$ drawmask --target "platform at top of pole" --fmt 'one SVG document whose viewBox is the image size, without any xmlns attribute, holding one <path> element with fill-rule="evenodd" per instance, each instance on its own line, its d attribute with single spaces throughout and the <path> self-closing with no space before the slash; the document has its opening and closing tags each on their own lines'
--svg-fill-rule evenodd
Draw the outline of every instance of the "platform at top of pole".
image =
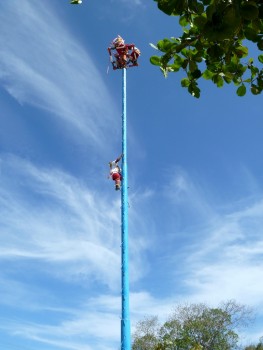
<svg viewBox="0 0 263 350">
<path fill-rule="evenodd" d="M 131 44 L 126 44 L 123 38 L 119 35 L 112 41 L 112 42 L 108 49 L 113 70 L 128 68 L 133 67 L 137 67 L 138 65 L 138 59 L 141 53 L 139 49 L 133 43 Z"/>
</svg>

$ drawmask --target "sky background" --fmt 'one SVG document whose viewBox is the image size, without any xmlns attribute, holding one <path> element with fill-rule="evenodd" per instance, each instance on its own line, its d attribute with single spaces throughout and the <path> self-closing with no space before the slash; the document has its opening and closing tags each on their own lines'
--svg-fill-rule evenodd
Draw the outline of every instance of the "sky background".
<svg viewBox="0 0 263 350">
<path fill-rule="evenodd" d="M 111 350 L 120 348 L 120 193 L 115 191 L 113 181 L 107 179 L 109 161 L 115 159 L 121 152 L 121 71 L 112 71 L 106 48 L 115 36 L 122 35 L 128 44 L 134 42 L 141 51 L 140 67 L 127 70 L 127 90 L 129 201 L 130 287 L 131 328 L 146 315 L 158 315 L 163 321 L 178 303 L 204 302 L 212 306 L 231 299 L 252 307 L 256 316 L 254 324 L 241 334 L 241 343 L 257 342 L 263 333 L 263 139 L 262 96 L 248 95 L 242 98 L 236 96 L 234 87 L 217 88 L 210 82 L 199 83 L 203 91 L 198 101 L 180 87 L 180 75 L 172 74 L 165 80 L 159 70 L 148 62 L 150 57 L 156 53 L 150 45 L 165 37 L 180 36 L 177 18 L 170 18 L 158 10 L 155 1 L 135 0 L 83 0 L 82 6 L 71 6 L 68 0 L 8 0 L 0 3 L 0 348 L 7 350 Z"/>
</svg>

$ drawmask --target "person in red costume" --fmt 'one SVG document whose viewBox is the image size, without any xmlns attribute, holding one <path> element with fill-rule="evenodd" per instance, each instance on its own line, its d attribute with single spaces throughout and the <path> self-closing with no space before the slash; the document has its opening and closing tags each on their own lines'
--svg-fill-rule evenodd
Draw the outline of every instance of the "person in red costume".
<svg viewBox="0 0 263 350">
<path fill-rule="evenodd" d="M 111 45 L 108 49 L 111 58 L 112 58 L 111 50 L 112 51 L 113 49 L 116 53 L 114 54 L 115 60 L 116 61 L 111 60 L 113 67 L 113 69 L 118 69 L 125 68 L 126 66 L 127 60 L 127 56 L 128 50 L 123 39 L 119 34 L 113 41 Z"/>
<path fill-rule="evenodd" d="M 121 188 L 121 183 L 122 179 L 121 170 L 118 164 L 118 163 L 121 159 L 123 156 L 124 155 L 120 155 L 116 160 L 112 161 L 109 162 L 110 169 L 110 173 L 108 177 L 108 178 L 112 178 L 113 181 L 115 181 L 115 190 L 120 190 Z"/>
<path fill-rule="evenodd" d="M 137 60 L 140 55 L 140 49 L 136 48 L 134 44 L 125 44 L 125 42 L 123 38 L 119 35 L 112 41 L 111 45 L 108 49 L 108 50 L 110 57 L 111 62 L 114 70 L 119 69 L 127 68 L 129 67 L 138 66 Z M 114 53 L 114 59 L 112 56 L 112 50 Z"/>
<path fill-rule="evenodd" d="M 129 55 L 129 60 L 131 64 L 130 66 L 138 66 L 138 61 L 137 63 L 138 57 L 139 57 L 141 53 L 139 49 L 132 44 L 133 45 L 129 45 L 132 46 L 131 51 Z"/>
</svg>

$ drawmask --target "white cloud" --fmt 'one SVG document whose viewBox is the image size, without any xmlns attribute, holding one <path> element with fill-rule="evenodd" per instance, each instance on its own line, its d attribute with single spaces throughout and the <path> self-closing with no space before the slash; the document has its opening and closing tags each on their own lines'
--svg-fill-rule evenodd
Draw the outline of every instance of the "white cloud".
<svg viewBox="0 0 263 350">
<path fill-rule="evenodd" d="M 90 191 L 84 184 L 79 182 L 74 178 L 60 171 L 53 169 L 39 169 L 28 162 L 15 157 L 2 158 L 2 169 L 0 193 L 0 223 L 2 227 L 0 239 L 1 243 L 0 254 L 1 259 L 15 260 L 20 259 L 29 259 L 43 262 L 42 268 L 49 270 L 51 274 L 57 274 L 63 279 L 80 279 L 89 277 L 115 290 L 119 290 L 120 248 L 120 202 L 108 199 L 107 195 L 102 196 L 98 193 Z M 141 262 L 141 254 L 146 247 L 146 243 L 141 239 L 137 239 L 137 232 L 130 239 L 132 263 L 131 268 L 131 281 L 137 281 L 144 272 L 138 268 Z M 9 178 L 9 174 L 15 174 L 14 178 Z"/>
<path fill-rule="evenodd" d="M 71 283 L 78 280 L 84 281 L 88 277 L 111 288 L 107 294 L 101 291 L 80 300 L 77 305 L 61 307 L 61 312 L 56 304 L 57 293 L 52 301 L 48 288 L 32 301 L 32 310 L 46 310 L 49 314 L 47 322 L 4 322 L 0 322 L 1 328 L 15 336 L 60 348 L 88 350 L 95 347 L 102 350 L 115 348 L 120 336 L 120 296 L 116 293 L 119 286 L 120 263 L 119 258 L 119 235 L 115 235 L 120 223 L 118 214 L 120 202 L 101 197 L 99 193 L 94 193 L 74 178 L 60 171 L 53 169 L 39 169 L 30 163 L 15 157 L 2 157 L 2 165 L 0 203 L 0 223 L 3 227 L 0 252 L 1 262 L 8 261 L 11 269 L 14 261 L 31 261 L 30 268 L 34 271 L 34 262 L 42 262 L 37 268 L 47 268 L 49 274 L 61 280 L 71 278 Z M 189 245 L 177 247 L 173 245 L 167 247 L 166 254 L 169 258 L 169 275 L 165 278 L 173 279 L 178 288 L 165 297 L 153 295 L 147 289 L 130 293 L 131 318 L 133 329 L 136 322 L 146 315 L 158 315 L 163 322 L 177 303 L 182 301 L 203 302 L 217 304 L 223 300 L 234 299 L 257 308 L 259 315 L 263 313 L 262 264 L 263 243 L 262 238 L 262 199 L 243 204 L 243 210 L 239 203 L 238 208 L 228 206 L 223 214 L 212 206 L 213 220 L 204 221 L 202 227 L 197 226 L 196 236 Z M 147 270 L 141 254 L 149 244 L 144 237 L 148 229 L 141 224 L 137 211 L 132 207 L 130 211 L 132 222 L 131 246 L 133 281 L 139 280 Z M 17 304 L 26 296 L 24 305 L 30 305 L 30 296 L 38 295 L 37 288 L 27 294 L 27 284 L 9 280 L 3 275 L 1 279 L 2 297 L 13 289 L 17 290 L 6 304 Z M 185 176 L 183 190 L 187 189 L 188 205 L 192 204 L 195 209 L 199 206 L 193 200 L 202 200 L 202 207 L 208 206 L 206 199 L 198 187 L 189 184 Z M 140 200 L 154 200 L 156 195 L 152 192 L 130 198 L 137 210 Z M 182 279 L 175 279 L 173 274 L 175 268 L 180 270 Z M 180 268 L 175 257 L 177 250 L 180 255 Z M 253 232 L 248 230 L 249 222 L 253 222 Z M 47 302 L 39 305 L 45 294 Z M 163 239 L 161 235 L 159 243 L 163 244 Z M 136 226 L 141 229 L 136 233 Z"/>
<path fill-rule="evenodd" d="M 165 189 L 166 197 L 170 199 L 173 206 L 176 206 L 177 210 L 181 212 L 187 211 L 188 221 L 196 220 L 199 221 L 208 220 L 212 220 L 216 219 L 217 213 L 209 202 L 204 189 L 200 184 L 192 178 L 180 167 L 176 167 L 175 169 L 169 171 L 168 181 L 170 180 L 167 185 Z"/>
<path fill-rule="evenodd" d="M 88 141 L 98 147 L 102 147 L 101 138 L 105 137 L 105 133 L 108 128 L 114 129 L 116 113 L 108 92 L 104 84 L 100 74 L 89 54 L 83 49 L 78 41 L 59 20 L 46 3 L 24 0 L 18 6 L 13 2 L 1 2 L 0 23 L 1 34 L 0 39 L 1 51 L 0 62 L 1 66 L 0 81 L 7 91 L 21 104 L 30 104 L 44 109 L 59 117 L 65 122 L 77 128 L 78 132 L 86 136 Z"/>
<path fill-rule="evenodd" d="M 14 337 L 18 338 L 29 339 L 34 343 L 52 345 L 57 348 L 76 349 L 86 350 L 95 348 L 103 350 L 116 348 L 116 344 L 120 343 L 120 297 L 109 295 L 99 295 L 98 297 L 90 298 L 87 303 L 83 303 L 80 308 L 62 310 L 63 314 L 63 318 L 59 318 L 55 321 L 53 317 L 54 313 L 59 314 L 60 310 L 54 309 L 49 312 L 47 323 L 43 322 L 26 321 L 18 318 L 7 318 L 0 322 L 0 329 L 5 331 Z"/>
<path fill-rule="evenodd" d="M 105 295 L 102 294 L 92 298 L 89 298 L 87 302 L 83 302 L 80 308 L 72 310 L 68 309 L 62 310 L 64 317 L 54 322 L 51 309 L 47 323 L 33 322 L 26 322 L 21 319 L 6 318 L 4 322 L 0 322 L 0 329 L 4 330 L 14 337 L 19 338 L 29 339 L 34 343 L 51 345 L 57 348 L 87 350 L 95 348 L 103 350 L 119 348 L 121 323 L 120 312 L 120 297 L 109 293 Z M 146 315 L 153 314 L 162 314 L 159 320 L 165 320 L 162 316 L 166 310 L 166 316 L 170 313 L 172 304 L 170 300 L 159 300 L 154 298 L 147 292 L 140 293 L 131 293 L 130 297 L 131 303 L 131 309 L 132 331 L 133 331 L 135 323 Z M 57 314 L 61 311 L 54 309 L 53 311 Z"/>
<path fill-rule="evenodd" d="M 14 339 L 26 339 L 55 348 L 86 350 L 94 348 L 104 350 L 115 349 L 120 339 L 120 257 L 120 197 L 109 198 L 108 194 L 90 190 L 86 185 L 70 175 L 53 168 L 38 168 L 30 162 L 11 155 L 2 155 L 1 162 L 2 166 L 0 188 L 0 261 L 1 267 L 0 286 L 1 305 L 5 308 L 16 309 L 16 317 L 12 319 L 12 311 L 7 318 L 2 312 L 0 328 Z M 135 209 L 130 207 L 130 231 L 131 283 L 138 281 L 146 271 L 143 254 L 148 243 L 140 235 L 145 228 Z M 53 282 L 59 285 L 58 289 L 52 286 Z M 69 289 L 64 294 L 63 288 Z M 76 294 L 76 288 L 81 289 Z M 72 290 L 72 296 L 67 295 Z M 138 232 L 137 224 L 140 228 Z"/>
<path fill-rule="evenodd" d="M 175 255 L 180 256 L 181 261 L 176 257 L 170 256 L 170 262 L 181 266 L 180 270 L 182 279 L 180 284 L 182 288 L 186 288 L 188 296 L 192 301 L 203 301 L 218 303 L 223 300 L 234 299 L 260 309 L 263 315 L 263 273 L 263 240 L 262 236 L 263 218 L 263 201 L 260 192 L 253 197 L 219 207 L 213 202 L 211 194 L 207 195 L 206 190 L 193 181 L 189 175 L 177 169 L 176 174 L 170 184 L 169 193 L 175 212 L 184 208 L 185 224 L 185 234 L 189 231 L 191 238 L 185 245 L 181 245 Z M 201 220 L 195 220 L 200 214 Z M 250 188 L 252 176 L 250 176 Z M 190 225 L 186 219 L 190 220 Z"/>
<path fill-rule="evenodd" d="M 242 220 L 246 217 L 245 210 L 243 214 L 233 215 L 231 219 L 227 217 L 221 217 L 221 223 L 216 227 L 208 227 L 205 235 L 199 234 L 199 241 L 192 250 L 192 254 L 187 260 L 189 275 L 187 279 L 187 283 L 192 289 L 191 294 L 196 298 L 206 300 L 216 301 L 224 299 L 236 299 L 246 304 L 252 305 L 256 307 L 260 305 L 263 309 L 263 285 L 261 282 L 263 279 L 263 263 L 262 258 L 263 254 L 262 223 L 262 216 L 256 214 L 258 207 L 262 207 L 262 202 L 260 201 L 254 206 L 255 212 L 251 207 L 250 216 L 246 219 L 251 220 L 257 223 L 251 236 L 246 224 Z"/>
<path fill-rule="evenodd" d="M 177 167 L 174 172 L 169 170 L 170 182 L 165 187 L 161 197 L 157 194 L 153 194 L 152 201 L 162 201 L 162 221 L 161 226 L 157 226 L 160 232 L 155 243 L 158 247 L 154 259 L 154 267 L 158 267 L 158 272 L 152 271 L 155 275 L 154 285 L 164 285 L 163 291 L 165 298 L 160 295 L 162 288 L 158 288 L 158 293 L 152 289 L 153 295 L 143 292 L 137 296 L 144 306 L 142 315 L 134 315 L 137 319 L 143 318 L 143 313 L 157 315 L 164 319 L 175 304 L 183 302 L 204 302 L 214 306 L 223 301 L 233 299 L 241 303 L 252 307 L 257 315 L 255 324 L 248 328 L 247 332 L 242 333 L 242 342 L 252 339 L 256 343 L 259 337 L 261 320 L 263 316 L 263 259 L 263 240 L 262 236 L 263 218 L 262 214 L 263 210 L 262 190 L 250 173 L 248 189 L 256 189 L 256 192 L 250 191 L 250 197 L 241 198 L 237 201 L 220 202 L 218 195 L 215 201 L 212 193 L 208 191 L 208 187 L 201 186 L 197 178 Z M 245 186 L 247 182 L 242 178 L 240 180 Z M 149 279 L 151 288 L 153 280 Z M 229 192 L 227 198 L 232 197 Z M 243 190 L 247 194 L 247 188 Z M 167 293 L 168 288 L 171 292 Z"/>
</svg>

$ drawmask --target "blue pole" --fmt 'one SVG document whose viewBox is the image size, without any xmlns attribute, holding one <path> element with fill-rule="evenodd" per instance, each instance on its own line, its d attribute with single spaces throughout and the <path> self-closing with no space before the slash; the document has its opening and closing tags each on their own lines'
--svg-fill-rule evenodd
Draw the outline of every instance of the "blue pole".
<svg viewBox="0 0 263 350">
<path fill-rule="evenodd" d="M 130 322 L 129 307 L 129 265 L 128 242 L 128 181 L 127 158 L 127 131 L 126 108 L 126 67 L 122 71 L 122 151 L 123 155 L 122 162 L 122 173 L 123 177 L 122 184 L 122 191 L 121 195 L 122 201 L 121 211 L 122 217 L 122 245 L 121 243 L 122 251 L 122 308 L 121 331 L 121 350 L 131 350 Z"/>
</svg>

